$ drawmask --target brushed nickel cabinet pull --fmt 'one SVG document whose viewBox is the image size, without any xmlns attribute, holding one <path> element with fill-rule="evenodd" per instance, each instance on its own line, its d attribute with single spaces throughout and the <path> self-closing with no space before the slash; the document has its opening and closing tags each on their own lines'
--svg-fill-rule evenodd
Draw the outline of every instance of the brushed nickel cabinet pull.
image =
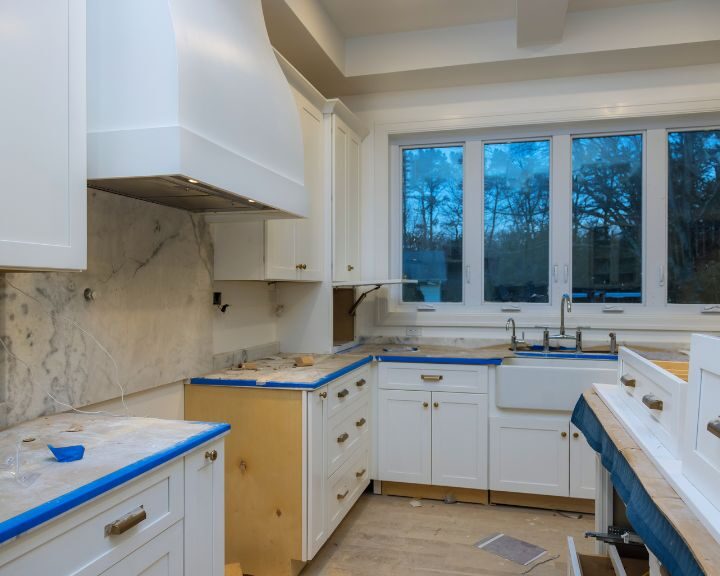
<svg viewBox="0 0 720 576">
<path fill-rule="evenodd" d="M 642 401 L 645 406 L 652 410 L 662 411 L 664 407 L 663 401 L 652 394 L 647 394 L 642 397 Z"/>
<path fill-rule="evenodd" d="M 337 393 L 338 398 L 343 398 L 349 395 L 349 390 L 345 389 L 344 389 Z"/>
<path fill-rule="evenodd" d="M 363 469 L 357 472 L 356 473 L 356 478 L 361 478 L 366 473 L 366 469 L 364 467 Z"/>
<path fill-rule="evenodd" d="M 349 434 L 348 433 L 344 433 L 339 436 L 338 435 L 337 442 L 339 443 L 343 443 L 349 438 Z"/>
<path fill-rule="evenodd" d="M 337 494 L 337 498 L 338 500 L 342 500 L 347 497 L 348 493 L 349 495 L 349 491 L 347 488 L 344 493 L 340 494 L 341 493 Z"/>
<path fill-rule="evenodd" d="M 213 462 L 217 460 L 218 455 L 217 450 L 211 450 L 205 452 L 205 458 L 210 461 Z"/>
<path fill-rule="evenodd" d="M 105 536 L 107 537 L 113 535 L 121 535 L 133 527 L 139 524 L 147 518 L 147 514 L 142 505 L 141 506 L 111 523 L 105 526 Z"/>
<path fill-rule="evenodd" d="M 709 432 L 720 439 L 720 419 L 717 419 L 712 421 L 708 422 L 707 427 L 708 432 Z"/>
<path fill-rule="evenodd" d="M 424 374 L 420 376 L 423 381 L 432 382 L 438 382 L 443 380 L 443 376 L 441 375 L 428 375 Z"/>
<path fill-rule="evenodd" d="M 625 386 L 626 387 L 635 388 L 636 386 L 636 379 L 630 377 L 626 375 L 622 375 L 620 379 L 621 384 Z"/>
<path fill-rule="evenodd" d="M 365 425 L 366 423 L 366 419 L 363 417 L 361 417 L 361 419 L 357 421 L 356 422 L 356 427 L 361 427 Z"/>
<path fill-rule="evenodd" d="M 362 387 L 366 384 L 366 380 L 365 379 L 361 379 L 357 381 L 356 384 L 357 387 Z"/>
<path fill-rule="evenodd" d="M 324 391 L 319 393 L 320 398 L 324 399 L 327 398 L 327 391 Z"/>
</svg>

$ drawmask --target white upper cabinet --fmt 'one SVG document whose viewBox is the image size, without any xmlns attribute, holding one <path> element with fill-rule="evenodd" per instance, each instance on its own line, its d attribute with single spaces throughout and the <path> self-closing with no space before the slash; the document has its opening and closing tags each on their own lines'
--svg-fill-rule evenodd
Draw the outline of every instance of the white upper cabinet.
<svg viewBox="0 0 720 576">
<path fill-rule="evenodd" d="M 3 76 L 0 94 L 0 169 L 2 173 L 0 221 L 0 269 L 86 269 L 86 217 L 85 0 L 0 0 L 0 70 Z"/>
<path fill-rule="evenodd" d="M 281 219 L 264 221 L 224 221 L 211 218 L 215 250 L 215 280 L 322 281 L 324 274 L 325 246 L 326 214 L 327 206 L 324 177 L 325 163 L 324 153 L 325 149 L 324 122 L 323 113 L 298 91 L 293 89 L 300 116 L 304 148 L 305 184 L 310 196 L 310 216 L 305 219 Z"/>
<path fill-rule="evenodd" d="M 361 160 L 361 138 L 335 113 L 332 117 L 333 150 L 332 154 L 333 210 L 333 281 L 342 281 L 355 280 L 360 278 L 360 198 L 361 182 L 360 178 Z"/>
</svg>

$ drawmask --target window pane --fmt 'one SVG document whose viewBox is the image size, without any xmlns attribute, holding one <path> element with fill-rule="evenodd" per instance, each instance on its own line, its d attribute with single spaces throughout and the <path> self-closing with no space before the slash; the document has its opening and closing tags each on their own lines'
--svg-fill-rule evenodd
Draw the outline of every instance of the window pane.
<svg viewBox="0 0 720 576">
<path fill-rule="evenodd" d="M 404 149 L 402 153 L 403 169 L 403 278 L 418 280 L 418 285 L 403 285 L 403 300 L 409 302 L 462 302 L 463 180 L 463 146 L 458 146 Z"/>
<path fill-rule="evenodd" d="M 641 134 L 577 138 L 573 140 L 572 154 L 573 202 L 573 268 L 572 281 L 573 299 L 578 302 L 615 302 L 626 303 L 642 301 L 642 176 L 643 140 Z"/>
<path fill-rule="evenodd" d="M 668 223 L 668 302 L 686 304 L 711 304 L 720 303 L 720 130 L 669 133 L 668 139 L 669 156 Z"/>
<path fill-rule="evenodd" d="M 485 300 L 492 302 L 548 302 L 549 254 L 549 205 L 550 141 L 535 141 L 489 144 L 484 145 L 484 272 Z"/>
</svg>

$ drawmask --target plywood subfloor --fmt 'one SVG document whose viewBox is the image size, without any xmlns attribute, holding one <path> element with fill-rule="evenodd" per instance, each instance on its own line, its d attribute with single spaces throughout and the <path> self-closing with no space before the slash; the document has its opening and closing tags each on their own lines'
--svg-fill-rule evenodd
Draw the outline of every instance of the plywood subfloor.
<svg viewBox="0 0 720 576">
<path fill-rule="evenodd" d="M 448 504 L 424 499 L 420 508 L 411 507 L 409 498 L 373 495 L 366 492 L 314 560 L 306 566 L 301 576 L 396 576 L 429 575 L 441 576 L 520 575 L 533 565 L 524 567 L 475 548 L 473 544 L 488 534 L 501 532 L 543 547 L 549 552 L 542 560 L 559 554 L 558 558 L 536 567 L 529 573 L 533 576 L 564 576 L 567 572 L 566 536 L 573 535 L 580 553 L 594 553 L 594 541 L 584 539 L 585 531 L 594 530 L 594 516 L 586 515 L 579 519 L 568 518 L 551 511 L 505 506 L 492 506 L 460 503 Z"/>
</svg>

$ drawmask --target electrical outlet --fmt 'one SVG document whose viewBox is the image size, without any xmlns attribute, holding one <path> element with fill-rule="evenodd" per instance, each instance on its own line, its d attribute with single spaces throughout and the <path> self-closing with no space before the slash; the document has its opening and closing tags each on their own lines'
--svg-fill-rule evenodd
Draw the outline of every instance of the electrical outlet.
<svg viewBox="0 0 720 576">
<path fill-rule="evenodd" d="M 422 332 L 422 328 L 420 327 L 406 327 L 406 336 L 409 337 L 417 337 L 421 336 Z"/>
<path fill-rule="evenodd" d="M 221 306 L 222 304 L 222 293 L 220 292 L 213 292 L 213 305 L 216 306 Z"/>
</svg>

